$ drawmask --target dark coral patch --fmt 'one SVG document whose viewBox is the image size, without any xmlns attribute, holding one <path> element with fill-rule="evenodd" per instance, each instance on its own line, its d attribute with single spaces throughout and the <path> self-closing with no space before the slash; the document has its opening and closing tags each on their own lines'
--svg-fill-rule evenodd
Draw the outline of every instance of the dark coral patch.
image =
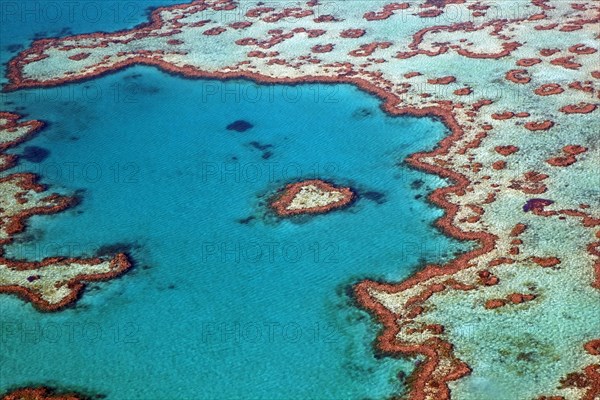
<svg viewBox="0 0 600 400">
<path fill-rule="evenodd" d="M 23 151 L 22 157 L 26 160 L 33 163 L 39 163 L 45 160 L 49 155 L 50 151 L 44 148 L 36 146 L 26 146 Z"/>
<path fill-rule="evenodd" d="M 543 210 L 544 207 L 552 204 L 555 203 L 551 200 L 536 198 L 534 198 L 529 200 L 525 203 L 523 207 L 523 211 L 527 212 L 537 210 Z"/>
<path fill-rule="evenodd" d="M 258 150 L 264 151 L 269 149 L 270 148 L 274 146 L 270 144 L 263 144 L 257 141 L 253 141 L 249 143 L 252 147 Z"/>
<path fill-rule="evenodd" d="M 374 202 L 378 204 L 382 204 L 386 202 L 385 194 L 381 192 L 375 191 L 365 191 L 367 192 L 360 193 L 360 196 L 364 198 Z"/>
<path fill-rule="evenodd" d="M 247 216 L 249 217 L 239 219 L 236 221 L 240 224 L 246 225 L 250 223 L 251 222 L 257 218 L 254 216 Z"/>
<path fill-rule="evenodd" d="M 232 123 L 228 125 L 227 125 L 226 129 L 229 130 L 240 132 L 244 132 L 252 128 L 253 126 L 252 124 L 244 120 L 237 120 Z"/>
</svg>

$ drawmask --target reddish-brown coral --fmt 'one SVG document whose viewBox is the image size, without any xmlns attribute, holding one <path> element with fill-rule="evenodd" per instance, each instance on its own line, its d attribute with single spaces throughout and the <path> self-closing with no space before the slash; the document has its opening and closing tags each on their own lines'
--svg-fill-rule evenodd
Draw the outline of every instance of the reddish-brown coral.
<svg viewBox="0 0 600 400">
<path fill-rule="evenodd" d="M 23 388 L 14 390 L 4 395 L 2 400 L 85 400 L 89 397 L 72 392 L 66 393 L 59 393 L 47 387 L 32 387 L 30 388 Z"/>
<path fill-rule="evenodd" d="M 349 52 L 349 55 L 356 57 L 366 57 L 371 55 L 378 49 L 385 49 L 391 46 L 392 42 L 373 42 L 373 43 L 361 45 L 358 49 L 353 50 Z"/>
<path fill-rule="evenodd" d="M 226 31 L 226 29 L 222 27 L 214 27 L 203 32 L 204 35 L 213 36 L 218 35 Z"/>
<path fill-rule="evenodd" d="M 577 161 L 576 156 L 577 155 L 587 152 L 587 148 L 579 145 L 566 145 L 562 150 L 564 154 L 563 156 L 559 156 L 548 159 L 547 163 L 554 166 L 559 166 L 563 167 L 571 165 Z"/>
<path fill-rule="evenodd" d="M 456 78 L 452 76 L 446 76 L 444 77 L 428 79 L 427 83 L 431 84 L 440 85 L 446 85 L 452 83 L 456 81 Z"/>
<path fill-rule="evenodd" d="M 64 283 L 69 289 L 69 294 L 56 303 L 49 303 L 38 293 L 22 286 L 14 285 L 8 285 L 0 286 L 0 293 L 8 293 L 17 295 L 25 300 L 30 302 L 38 309 L 42 311 L 57 311 L 71 304 L 77 300 L 85 287 L 85 282 L 103 281 L 112 279 L 121 275 L 129 269 L 132 265 L 125 254 L 119 253 L 114 257 L 110 263 L 110 271 L 105 273 L 81 274 Z M 52 264 L 61 264 L 67 266 L 73 263 L 82 264 L 86 264 L 91 266 L 99 264 L 107 261 L 99 258 L 85 259 L 54 257 L 50 257 L 38 262 L 21 262 L 0 258 L 0 263 L 7 265 L 10 268 L 18 270 L 36 270 Z"/>
<path fill-rule="evenodd" d="M 534 93 L 540 96 L 546 96 L 559 94 L 565 91 L 564 90 L 559 84 L 545 84 L 535 89 Z"/>
<path fill-rule="evenodd" d="M 548 130 L 554 126 L 554 122 L 549 120 L 544 120 L 546 121 L 536 122 L 528 122 L 524 124 L 525 128 L 531 131 L 544 131 Z"/>
<path fill-rule="evenodd" d="M 355 199 L 355 195 L 351 188 L 343 187 L 336 187 L 329 183 L 321 180 L 308 180 L 287 185 L 281 194 L 270 205 L 278 215 L 284 217 L 302 214 L 319 214 L 326 213 L 332 210 L 344 207 L 348 205 Z M 309 186 L 313 186 L 324 192 L 336 192 L 342 194 L 342 198 L 338 200 L 322 206 L 318 206 L 292 209 L 287 208 L 302 189 Z"/>
<path fill-rule="evenodd" d="M 594 104 L 582 102 L 577 104 L 572 105 L 568 105 L 561 108 L 560 111 L 567 114 L 587 114 L 593 112 L 598 107 Z"/>
<path fill-rule="evenodd" d="M 585 343 L 584 348 L 589 354 L 594 355 L 600 355 L 600 339 L 595 339 Z"/>
<path fill-rule="evenodd" d="M 383 20 L 387 19 L 392 16 L 395 10 L 399 10 L 406 9 L 410 7 L 410 3 L 392 3 L 384 6 L 382 10 L 377 12 L 368 12 L 364 14 L 363 18 L 369 21 Z"/>
<path fill-rule="evenodd" d="M 83 52 L 67 57 L 71 60 L 77 61 L 85 59 L 89 57 L 91 53 L 86 52 Z"/>
<path fill-rule="evenodd" d="M 363 29 L 349 29 L 345 30 L 340 33 L 340 37 L 345 38 L 357 38 L 361 37 L 365 34 L 365 30 Z"/>
<path fill-rule="evenodd" d="M 462 96 L 471 94 L 472 92 L 471 88 L 466 87 L 464 88 L 458 89 L 454 91 L 454 94 L 458 96 Z"/>
<path fill-rule="evenodd" d="M 553 267 L 561 263 L 560 259 L 556 257 L 532 257 L 531 260 L 535 263 L 542 267 L 546 268 Z"/>
<path fill-rule="evenodd" d="M 316 45 L 311 48 L 311 51 L 314 53 L 325 53 L 330 52 L 333 50 L 334 46 L 333 44 L 327 44 L 323 45 Z"/>
<path fill-rule="evenodd" d="M 542 60 L 538 58 L 525 58 L 527 59 L 522 59 L 518 60 L 516 64 L 519 66 L 524 67 L 529 67 L 537 64 L 542 62 Z"/>
<path fill-rule="evenodd" d="M 513 118 L 516 115 L 512 112 L 508 111 L 501 113 L 495 113 L 491 115 L 492 118 L 498 120 L 504 120 Z"/>
<path fill-rule="evenodd" d="M 499 146 L 495 147 L 495 151 L 500 154 L 504 156 L 507 156 L 513 154 L 519 150 L 520 149 L 516 146 L 512 145 L 508 145 L 504 146 Z"/>
<path fill-rule="evenodd" d="M 519 70 L 511 70 L 506 73 L 506 79 L 514 83 L 520 84 L 524 84 L 529 83 L 531 79 L 527 74 L 527 70 L 521 69 Z"/>
</svg>

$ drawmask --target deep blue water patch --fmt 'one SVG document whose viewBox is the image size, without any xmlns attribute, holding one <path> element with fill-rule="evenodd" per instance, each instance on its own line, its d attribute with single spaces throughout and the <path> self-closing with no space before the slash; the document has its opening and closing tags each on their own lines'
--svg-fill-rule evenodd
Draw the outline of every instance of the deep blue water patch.
<svg viewBox="0 0 600 400">
<path fill-rule="evenodd" d="M 49 155 L 50 151 L 44 148 L 36 146 L 25 146 L 22 153 L 21 157 L 26 160 L 33 163 L 39 163 L 45 160 Z"/>
<path fill-rule="evenodd" d="M 243 120 L 237 120 L 227 125 L 226 129 L 229 130 L 239 132 L 244 132 L 252 128 L 253 126 L 252 124 L 247 121 Z"/>
</svg>

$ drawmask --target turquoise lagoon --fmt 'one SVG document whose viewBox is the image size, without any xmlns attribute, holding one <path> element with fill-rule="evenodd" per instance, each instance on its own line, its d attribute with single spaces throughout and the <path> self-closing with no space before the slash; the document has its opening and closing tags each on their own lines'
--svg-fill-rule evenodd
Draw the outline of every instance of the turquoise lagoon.
<svg viewBox="0 0 600 400">
<path fill-rule="evenodd" d="M 134 67 L 93 81 L 42 90 L 29 90 L 3 95 L 3 109 L 46 121 L 49 126 L 36 137 L 12 151 L 16 154 L 38 154 L 21 160 L 13 171 L 35 171 L 53 191 L 81 196 L 80 205 L 57 215 L 32 217 L 28 229 L 5 252 L 13 258 L 39 259 L 51 255 L 92 256 L 118 250 L 128 251 L 135 263 L 134 269 L 119 279 L 89 286 L 76 306 L 57 313 L 42 313 L 13 296 L 1 296 L 0 391 L 41 384 L 106 395 L 108 399 L 351 399 L 382 398 L 405 391 L 404 382 L 396 376 L 409 374 L 414 367 L 413 361 L 376 357 L 371 346 L 380 326 L 353 304 L 348 288 L 365 277 L 399 282 L 426 262 L 442 263 L 469 246 L 444 236 L 431 225 L 443 212 L 427 203 L 426 195 L 445 181 L 409 168 L 402 162 L 408 154 L 432 148 L 448 131 L 441 122 L 427 118 L 391 117 L 381 112 L 379 100 L 349 85 L 262 86 L 248 81 L 185 80 L 148 67 Z M 315 177 L 356 188 L 361 196 L 352 207 L 325 215 L 279 220 L 268 212 L 267 198 L 288 182 Z M 254 126 L 243 133 L 226 129 L 234 120 L 246 120 Z M 88 30 L 115 29 L 109 22 L 105 28 L 90 26 Z"/>
</svg>

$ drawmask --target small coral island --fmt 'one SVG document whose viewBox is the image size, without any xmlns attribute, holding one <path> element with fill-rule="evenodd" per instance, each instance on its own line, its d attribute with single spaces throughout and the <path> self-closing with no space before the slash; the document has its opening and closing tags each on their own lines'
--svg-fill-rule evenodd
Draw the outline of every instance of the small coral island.
<svg viewBox="0 0 600 400">
<path fill-rule="evenodd" d="M 282 194 L 277 197 L 271 204 L 271 206 L 278 216 L 285 217 L 302 214 L 320 214 L 329 212 L 333 210 L 348 206 L 356 197 L 355 193 L 349 187 L 337 187 L 327 182 L 316 179 L 314 180 L 307 180 L 289 184 L 282 190 Z"/>
</svg>

